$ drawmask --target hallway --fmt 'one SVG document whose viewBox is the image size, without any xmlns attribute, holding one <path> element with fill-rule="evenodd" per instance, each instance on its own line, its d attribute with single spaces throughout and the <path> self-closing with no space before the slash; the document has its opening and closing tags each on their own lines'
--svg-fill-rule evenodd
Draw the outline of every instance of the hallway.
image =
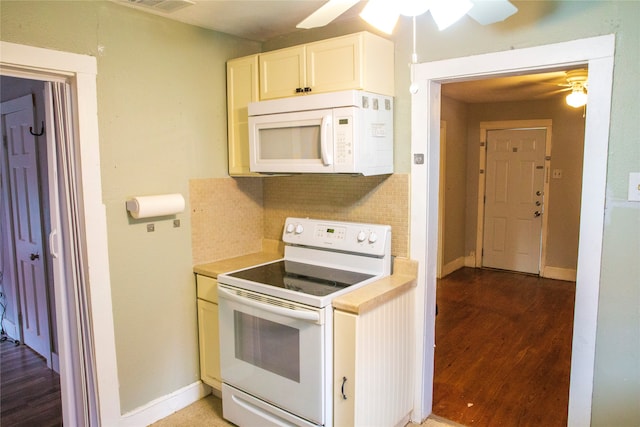
<svg viewBox="0 0 640 427">
<path fill-rule="evenodd" d="M 7 340 L 0 343 L 1 349 L 0 417 L 0 425 L 17 427 L 24 426 L 52 427 L 62 425 L 62 413 L 59 375 L 47 367 L 44 359 L 28 347 L 22 344 L 17 346 Z"/>
<path fill-rule="evenodd" d="M 575 290 L 575 283 L 540 278 L 535 276 L 491 270 L 463 268 L 438 281 L 437 288 L 438 315 L 436 319 L 436 341 L 433 413 L 446 419 L 468 426 L 566 426 L 567 414 Z"/>
</svg>

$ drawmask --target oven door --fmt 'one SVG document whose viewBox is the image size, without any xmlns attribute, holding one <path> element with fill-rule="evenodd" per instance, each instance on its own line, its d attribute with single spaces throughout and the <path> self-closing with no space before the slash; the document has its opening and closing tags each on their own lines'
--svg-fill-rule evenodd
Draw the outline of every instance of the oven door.
<svg viewBox="0 0 640 427">
<path fill-rule="evenodd" d="M 324 318 L 322 310 L 235 288 L 220 284 L 218 288 L 221 361 L 221 375 L 224 382 L 282 409 L 318 424 L 325 424 L 323 406 L 325 365 Z"/>
</svg>

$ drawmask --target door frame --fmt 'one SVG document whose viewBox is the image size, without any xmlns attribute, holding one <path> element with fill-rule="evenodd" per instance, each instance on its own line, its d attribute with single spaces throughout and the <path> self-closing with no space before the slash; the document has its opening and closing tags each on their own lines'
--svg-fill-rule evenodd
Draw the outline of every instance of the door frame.
<svg viewBox="0 0 640 427">
<path fill-rule="evenodd" d="M 439 163 L 440 167 L 439 176 L 439 199 L 438 204 L 439 208 L 438 213 L 438 241 L 437 264 L 437 279 L 441 278 L 449 272 L 443 273 L 444 267 L 444 254 L 445 232 L 445 215 L 446 193 L 446 163 L 447 141 L 447 122 L 441 119 L 440 126 L 440 159 Z"/>
<path fill-rule="evenodd" d="M 88 225 L 84 239 L 86 251 L 86 273 L 91 317 L 91 334 L 95 358 L 94 362 L 99 402 L 97 417 L 102 425 L 118 425 L 120 418 L 120 402 L 117 377 L 114 328 L 108 257 L 106 211 L 102 199 L 98 123 L 96 78 L 97 74 L 97 61 L 95 57 L 0 41 L 0 74 L 9 76 L 48 81 L 68 81 L 72 87 L 74 129 L 78 148 L 78 165 L 82 184 L 79 191 L 80 208 Z M 74 303 L 67 300 L 64 284 L 55 280 L 54 287 L 60 362 L 63 415 L 65 424 L 77 425 L 77 407 L 72 391 L 74 376 L 85 375 L 74 370 L 74 358 L 78 357 L 71 344 L 78 334 L 78 325 L 75 320 Z"/>
<path fill-rule="evenodd" d="M 606 35 L 527 48 L 517 49 L 413 65 L 414 81 L 418 89 L 412 96 L 411 119 L 411 158 L 418 159 L 423 154 L 425 161 L 411 164 L 410 257 L 419 261 L 417 284 L 415 292 L 416 314 L 415 343 L 415 371 L 417 378 L 414 393 L 413 421 L 421 421 L 431 413 L 433 397 L 436 277 L 438 218 L 439 134 L 441 110 L 441 84 L 451 82 L 528 73 L 587 64 L 590 74 L 589 96 L 586 110 L 583 177 L 581 200 L 580 232 L 569 397 L 568 426 L 587 426 L 591 422 L 598 303 L 604 223 L 604 213 L 615 43 L 615 34 Z"/>
<path fill-rule="evenodd" d="M 552 119 L 534 119 L 528 120 L 488 121 L 480 123 L 479 165 L 478 178 L 477 222 L 476 235 L 475 267 L 482 267 L 484 232 L 484 198 L 486 187 L 486 160 L 487 138 L 488 131 L 495 130 L 538 129 L 546 129 L 545 142 L 544 179 L 542 210 L 541 239 L 541 247 L 539 267 L 539 275 L 543 277 L 548 277 L 544 275 L 546 264 L 546 249 L 548 225 L 548 213 L 549 193 L 549 188 L 550 184 L 549 179 L 552 142 Z"/>
</svg>

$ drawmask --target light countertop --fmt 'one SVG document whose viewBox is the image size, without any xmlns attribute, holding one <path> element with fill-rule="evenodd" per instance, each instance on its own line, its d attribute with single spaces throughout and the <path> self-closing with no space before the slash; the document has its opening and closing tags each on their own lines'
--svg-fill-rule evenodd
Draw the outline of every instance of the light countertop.
<svg viewBox="0 0 640 427">
<path fill-rule="evenodd" d="M 394 261 L 394 271 L 392 275 L 380 279 L 370 284 L 338 297 L 333 300 L 332 304 L 335 309 L 355 314 L 362 314 L 375 308 L 387 301 L 394 298 L 399 295 L 412 289 L 417 283 L 418 262 L 405 258 L 396 258 Z"/>
<path fill-rule="evenodd" d="M 417 273 L 418 265 L 416 261 L 405 258 L 395 258 L 393 274 L 375 281 L 368 285 L 338 297 L 333 300 L 332 304 L 335 309 L 355 314 L 362 314 L 401 294 L 410 290 L 417 285 Z M 282 242 L 272 241 L 265 241 L 262 251 L 245 255 L 198 265 L 193 268 L 194 273 L 217 279 L 217 275 L 255 265 L 266 263 L 283 258 Z"/>
<path fill-rule="evenodd" d="M 225 259 L 208 263 L 196 265 L 193 268 L 194 273 L 210 277 L 217 279 L 217 275 L 244 268 L 277 260 L 283 258 L 283 243 L 278 241 L 264 240 L 262 251 L 232 258 Z"/>
</svg>

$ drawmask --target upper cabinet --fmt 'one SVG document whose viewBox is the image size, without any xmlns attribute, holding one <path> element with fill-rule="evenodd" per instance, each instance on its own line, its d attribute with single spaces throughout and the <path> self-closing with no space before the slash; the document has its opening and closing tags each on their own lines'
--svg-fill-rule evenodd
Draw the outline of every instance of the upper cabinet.
<svg viewBox="0 0 640 427">
<path fill-rule="evenodd" d="M 227 107 L 229 175 L 249 175 L 248 115 L 247 108 L 249 102 L 259 101 L 258 55 L 247 56 L 227 61 Z"/>
<path fill-rule="evenodd" d="M 352 89 L 360 89 L 381 94 L 393 96 L 394 88 L 394 47 L 392 42 L 367 32 L 354 34 L 265 53 L 259 55 L 260 93 L 261 100 Z"/>
<path fill-rule="evenodd" d="M 227 104 L 229 176 L 243 176 L 260 175 L 249 171 L 248 103 L 255 101 L 353 89 L 362 90 L 390 96 L 394 96 L 394 46 L 392 42 L 381 37 L 365 32 L 354 34 L 230 60 L 227 63 Z"/>
</svg>

